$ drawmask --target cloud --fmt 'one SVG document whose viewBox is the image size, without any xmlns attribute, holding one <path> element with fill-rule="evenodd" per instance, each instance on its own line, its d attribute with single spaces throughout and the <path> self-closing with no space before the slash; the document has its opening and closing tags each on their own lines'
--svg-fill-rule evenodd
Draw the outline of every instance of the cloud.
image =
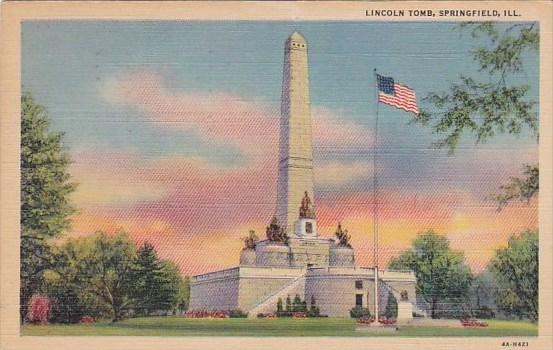
<svg viewBox="0 0 553 350">
<path fill-rule="evenodd" d="M 318 106 L 312 108 L 313 132 L 314 146 L 321 151 L 328 150 L 332 150 L 348 151 L 360 149 L 368 150 L 374 145 L 374 138 L 372 130 L 364 126 L 349 120 L 342 113 Z"/>
<path fill-rule="evenodd" d="M 128 207 L 140 202 L 158 200 L 168 195 L 174 187 L 169 183 L 152 182 L 147 178 L 150 176 L 148 168 L 144 167 L 139 155 L 131 152 L 117 151 L 99 153 L 95 152 L 82 151 L 72 154 L 73 162 L 70 167 L 70 172 L 78 185 L 77 190 L 73 193 L 71 198 L 80 207 L 91 207 L 108 205 L 113 206 Z"/>
<path fill-rule="evenodd" d="M 237 95 L 221 92 L 202 92 L 184 87 L 177 88 L 171 87 L 159 72 L 145 70 L 136 70 L 120 74 L 107 81 L 101 90 L 105 99 L 112 103 L 125 105 L 138 109 L 156 127 L 179 128 L 194 131 L 206 142 L 214 142 L 237 146 L 245 155 L 254 160 L 275 158 L 278 151 L 278 145 L 280 106 L 264 103 Z M 343 116 L 327 108 L 314 106 L 312 111 L 313 121 L 313 141 L 315 147 L 349 149 L 370 146 L 372 138 L 370 130 L 363 126 L 347 120 Z"/>
<path fill-rule="evenodd" d="M 362 180 L 366 181 L 371 178 L 373 174 L 372 163 L 365 160 L 360 161 L 330 161 L 315 163 L 314 168 L 314 175 L 315 183 L 320 186 L 335 186 L 347 184 Z"/>
</svg>

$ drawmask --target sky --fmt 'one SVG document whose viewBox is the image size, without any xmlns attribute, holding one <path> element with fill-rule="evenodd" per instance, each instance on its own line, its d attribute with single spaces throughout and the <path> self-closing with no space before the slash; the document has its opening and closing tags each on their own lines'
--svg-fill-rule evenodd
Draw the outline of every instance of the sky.
<svg viewBox="0 0 553 350">
<path fill-rule="evenodd" d="M 379 106 L 378 147 L 375 147 L 375 85 L 373 69 L 415 89 L 420 108 L 433 109 L 421 99 L 429 93 L 444 91 L 463 74 L 486 80 L 469 53 L 477 41 L 451 23 L 291 22 L 95 21 L 25 21 L 22 26 L 22 87 L 49 110 L 53 130 L 64 132 L 64 144 L 73 161 L 69 170 L 78 187 L 71 199 L 77 210 L 67 237 L 81 237 L 100 230 L 111 233 L 123 229 L 137 242 L 150 241 L 162 258 L 174 260 L 185 274 L 191 275 L 237 265 L 243 238 L 251 228 L 263 239 L 276 205 L 278 134 L 284 41 L 294 31 L 300 31 L 308 43 L 315 172 L 315 202 L 320 236 L 331 238 L 339 221 L 350 232 L 358 266 L 372 266 L 374 190 L 371 184 L 376 173 L 379 184 L 379 229 L 380 263 L 384 263 L 408 248 L 418 233 L 430 229 L 449 238 L 453 249 L 465 251 L 466 261 L 476 273 L 484 268 L 496 249 L 505 245 L 512 234 L 538 226 L 537 202 L 513 203 L 499 212 L 492 197 L 511 176 L 520 176 L 523 164 L 538 162 L 538 146 L 535 136 L 525 129 L 520 135 L 499 135 L 477 146 L 472 135 L 464 134 L 454 155 L 430 146 L 440 138 L 427 127 L 410 123 L 412 115 L 385 105 Z M 524 70 L 511 81 L 530 85 L 530 94 L 537 99 L 538 55 L 527 55 Z M 379 149 L 376 171 L 371 162 L 374 150 Z"/>
</svg>

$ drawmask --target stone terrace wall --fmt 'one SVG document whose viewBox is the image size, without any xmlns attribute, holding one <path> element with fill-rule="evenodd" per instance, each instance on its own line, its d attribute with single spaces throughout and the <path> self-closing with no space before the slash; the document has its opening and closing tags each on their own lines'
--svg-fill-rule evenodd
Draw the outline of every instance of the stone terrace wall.
<svg viewBox="0 0 553 350">
<path fill-rule="evenodd" d="M 239 267 L 230 269 L 213 272 L 193 277 L 191 283 L 189 310 L 230 310 L 238 308 L 239 271 Z"/>
</svg>

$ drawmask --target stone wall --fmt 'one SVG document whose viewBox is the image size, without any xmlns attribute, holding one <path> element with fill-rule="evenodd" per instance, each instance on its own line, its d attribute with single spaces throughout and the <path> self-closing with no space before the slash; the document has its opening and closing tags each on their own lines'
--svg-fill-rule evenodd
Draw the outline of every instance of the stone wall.
<svg viewBox="0 0 553 350">
<path fill-rule="evenodd" d="M 239 268 L 223 270 L 192 277 L 191 281 L 190 300 L 189 310 L 232 310 L 238 308 L 239 272 Z"/>
<path fill-rule="evenodd" d="M 312 296 L 314 296 L 322 314 L 332 317 L 350 317 L 350 311 L 356 304 L 356 294 L 362 295 L 362 306 L 372 308 L 374 291 L 373 276 L 372 269 L 337 268 L 331 268 L 321 269 L 313 269 L 309 271 L 306 276 L 306 284 L 305 299 L 309 303 Z M 357 288 L 356 281 L 361 281 L 361 288 Z"/>
<path fill-rule="evenodd" d="M 255 251 L 256 256 L 255 265 L 261 267 L 290 267 L 290 250 L 289 246 L 283 243 L 272 242 L 268 241 L 264 241 L 258 244 Z"/>
<path fill-rule="evenodd" d="M 309 304 L 313 295 L 322 313 L 332 317 L 350 317 L 350 311 L 356 304 L 356 295 L 362 295 L 362 307 L 368 307 L 373 313 L 374 307 L 374 272 L 373 268 L 345 267 L 330 267 L 305 269 L 300 267 L 274 267 L 242 266 L 238 268 L 219 271 L 193 277 L 191 285 L 191 298 L 190 309 L 223 310 L 240 309 L 246 312 L 258 310 L 260 312 L 271 312 L 276 310 L 276 302 L 280 296 L 284 303 L 287 295 L 292 298 L 297 294 Z M 381 311 L 384 311 L 388 295 L 387 291 L 392 291 L 399 302 L 399 294 L 403 290 L 407 290 L 410 303 L 416 303 L 416 296 L 415 292 L 416 282 L 414 274 L 406 272 L 398 272 L 382 271 L 379 276 L 385 284 L 381 284 L 379 289 L 380 297 L 379 305 Z"/>
</svg>

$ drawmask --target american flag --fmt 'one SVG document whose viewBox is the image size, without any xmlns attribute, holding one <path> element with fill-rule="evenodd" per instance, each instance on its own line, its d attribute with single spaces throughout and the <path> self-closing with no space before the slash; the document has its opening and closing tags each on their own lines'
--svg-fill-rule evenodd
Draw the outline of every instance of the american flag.
<svg viewBox="0 0 553 350">
<path fill-rule="evenodd" d="M 407 112 L 411 112 L 418 116 L 419 112 L 416 100 L 415 91 L 407 86 L 395 83 L 393 77 L 387 77 L 377 74 L 378 96 L 378 102 L 386 104 L 403 110 Z"/>
</svg>

